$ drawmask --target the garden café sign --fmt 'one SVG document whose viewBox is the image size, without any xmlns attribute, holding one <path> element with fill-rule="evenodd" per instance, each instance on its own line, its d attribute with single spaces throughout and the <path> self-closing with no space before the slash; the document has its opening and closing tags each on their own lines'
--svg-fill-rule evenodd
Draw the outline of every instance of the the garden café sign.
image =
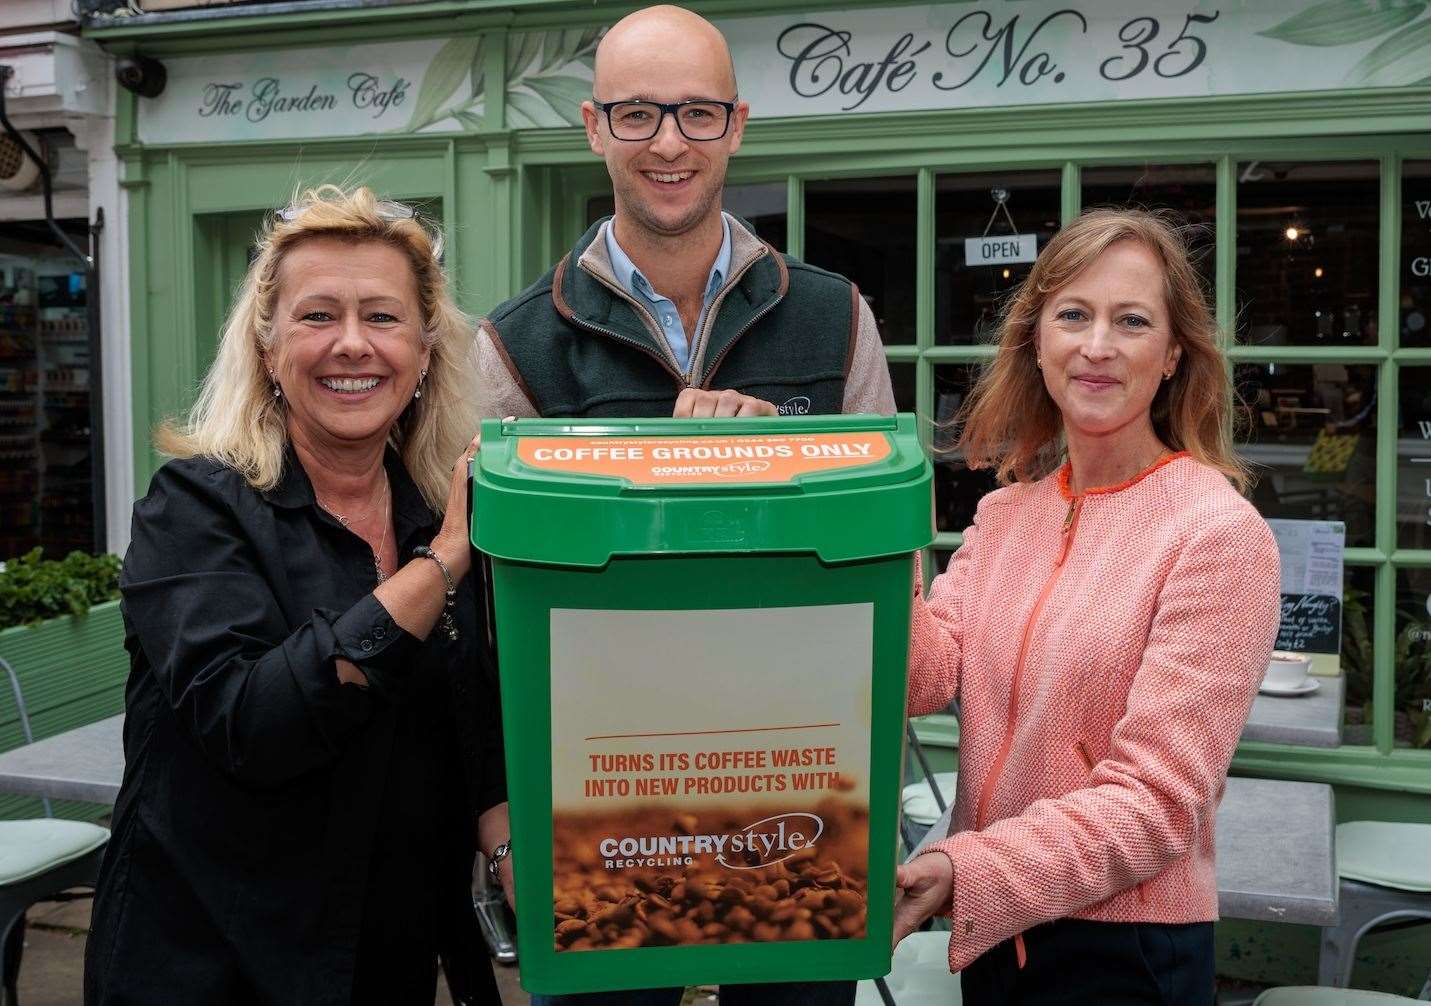
<svg viewBox="0 0 1431 1006">
<path fill-rule="evenodd" d="M 1352 0 L 1114 4 L 1089 0 L 997 0 L 989 2 L 842 9 L 721 21 L 734 53 L 742 92 L 757 118 L 1415 85 L 1431 81 L 1431 2 Z M 401 132 L 438 132 L 480 128 L 489 94 L 481 36 L 183 58 L 169 61 L 169 86 L 158 99 L 140 101 L 140 137 L 145 142 L 202 142 Z M 579 123 L 578 103 L 590 93 L 593 55 L 600 28 L 519 33 L 510 35 L 500 90 L 511 128 L 555 127 Z"/>
</svg>

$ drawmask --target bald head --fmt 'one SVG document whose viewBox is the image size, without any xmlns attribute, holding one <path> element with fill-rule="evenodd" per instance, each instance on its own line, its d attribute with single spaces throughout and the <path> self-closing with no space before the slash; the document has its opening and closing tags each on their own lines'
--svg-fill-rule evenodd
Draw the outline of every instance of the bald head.
<svg viewBox="0 0 1431 1006">
<path fill-rule="evenodd" d="M 634 12 L 618 22 L 605 34 L 597 49 L 594 68 L 593 92 L 599 100 L 639 98 L 672 101 L 698 97 L 733 100 L 737 92 L 734 66 L 726 40 L 713 24 L 691 11 L 674 5 L 659 5 Z M 645 90 L 664 79 L 667 86 L 686 92 L 678 96 L 631 92 L 631 88 Z M 719 93 L 709 93 L 714 86 Z"/>
</svg>

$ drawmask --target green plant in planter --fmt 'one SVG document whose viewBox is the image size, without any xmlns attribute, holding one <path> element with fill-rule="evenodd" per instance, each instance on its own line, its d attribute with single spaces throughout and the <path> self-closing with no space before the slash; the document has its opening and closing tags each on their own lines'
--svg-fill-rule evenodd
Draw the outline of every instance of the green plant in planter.
<svg viewBox="0 0 1431 1006">
<path fill-rule="evenodd" d="M 0 564 L 0 630 L 17 625 L 34 625 L 49 619 L 65 615 L 84 615 L 92 606 L 117 598 L 120 558 L 114 555 L 92 555 L 76 550 L 61 560 L 45 560 L 39 547 L 23 555 Z"/>
</svg>

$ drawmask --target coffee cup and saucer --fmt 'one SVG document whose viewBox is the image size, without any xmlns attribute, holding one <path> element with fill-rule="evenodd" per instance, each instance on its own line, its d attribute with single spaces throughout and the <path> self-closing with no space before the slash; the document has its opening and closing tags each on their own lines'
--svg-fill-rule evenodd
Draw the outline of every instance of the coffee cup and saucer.
<svg viewBox="0 0 1431 1006">
<path fill-rule="evenodd" d="M 1307 655 L 1288 651 L 1273 651 L 1259 691 L 1263 694 L 1284 697 L 1300 696 L 1315 693 L 1319 687 L 1317 680 L 1310 675 L 1311 660 Z"/>
</svg>

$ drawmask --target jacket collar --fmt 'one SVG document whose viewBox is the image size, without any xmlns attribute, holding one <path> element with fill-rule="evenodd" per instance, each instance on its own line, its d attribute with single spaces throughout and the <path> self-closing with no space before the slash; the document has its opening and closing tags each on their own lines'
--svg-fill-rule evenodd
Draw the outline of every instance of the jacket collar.
<svg viewBox="0 0 1431 1006">
<path fill-rule="evenodd" d="M 642 349 L 661 360 L 674 377 L 684 381 L 663 335 L 645 309 L 623 288 L 607 251 L 603 232 L 613 218 L 609 217 L 595 223 L 557 265 L 552 291 L 554 307 L 565 319 L 585 328 L 638 344 Z M 743 220 L 726 213 L 731 239 L 731 263 L 725 281 L 714 297 L 703 331 L 692 333 L 691 384 L 700 386 L 710 374 L 710 363 L 716 361 L 725 347 L 743 332 L 747 321 L 765 312 L 775 302 L 782 299 L 788 286 L 788 273 L 782 257 L 761 240 Z"/>
</svg>

